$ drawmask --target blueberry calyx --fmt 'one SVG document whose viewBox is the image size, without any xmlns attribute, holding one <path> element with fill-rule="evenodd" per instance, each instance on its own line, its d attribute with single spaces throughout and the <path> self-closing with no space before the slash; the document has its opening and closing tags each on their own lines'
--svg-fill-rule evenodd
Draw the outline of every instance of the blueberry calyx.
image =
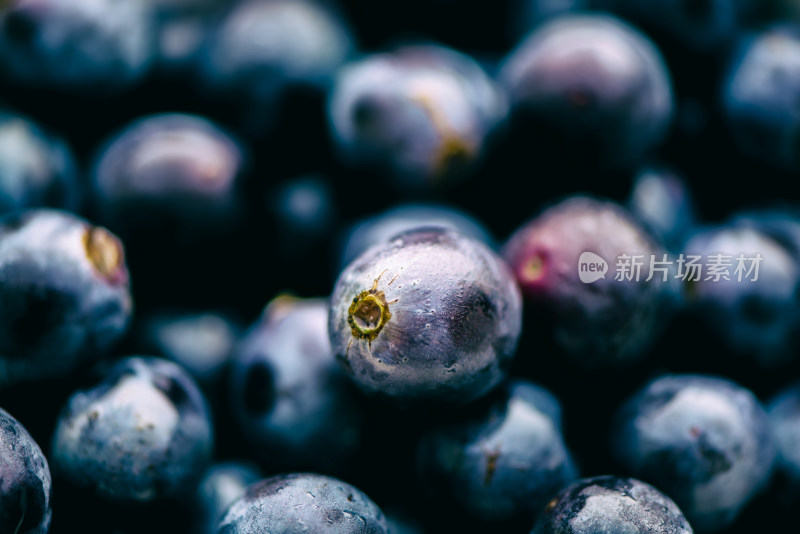
<svg viewBox="0 0 800 534">
<path fill-rule="evenodd" d="M 380 278 L 387 271 L 383 271 L 374 281 L 372 288 L 363 291 L 353 299 L 348 311 L 348 323 L 351 328 L 353 336 L 360 339 L 374 340 L 386 324 L 392 318 L 389 309 L 389 304 L 386 300 L 385 293 L 377 288 Z"/>
<path fill-rule="evenodd" d="M 122 246 L 118 239 L 104 228 L 100 227 L 91 227 L 86 229 L 83 238 L 83 242 L 87 257 L 96 271 L 111 283 L 120 283 L 124 281 L 124 271 L 122 267 L 124 263 L 124 254 Z"/>
</svg>

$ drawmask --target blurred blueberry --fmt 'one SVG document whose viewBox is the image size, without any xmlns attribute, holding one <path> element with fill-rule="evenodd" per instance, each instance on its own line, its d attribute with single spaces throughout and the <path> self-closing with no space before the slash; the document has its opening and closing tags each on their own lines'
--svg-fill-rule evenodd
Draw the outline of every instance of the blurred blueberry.
<svg viewBox="0 0 800 534">
<path fill-rule="evenodd" d="M 585 157 L 589 161 L 615 167 L 632 165 L 661 143 L 668 132 L 673 112 L 673 99 L 670 76 L 658 50 L 652 41 L 637 30 L 618 19 L 603 14 L 582 14 L 556 17 L 533 30 L 507 58 L 500 76 L 509 92 L 515 116 L 525 122 L 541 123 L 554 130 L 553 134 L 574 158 Z"/>
<path fill-rule="evenodd" d="M 482 223 L 459 209 L 445 205 L 427 204 L 403 204 L 361 220 L 351 226 L 343 237 L 342 244 L 339 248 L 342 252 L 338 265 L 340 270 L 371 246 L 383 242 L 387 242 L 400 233 L 422 226 L 427 227 L 440 227 L 452 230 L 482 242 L 494 249 L 494 241 L 489 232 Z"/>
<path fill-rule="evenodd" d="M 752 225 L 735 223 L 697 231 L 689 240 L 684 249 L 687 265 L 691 255 L 698 259 L 699 268 L 692 273 L 690 267 L 684 267 L 689 283 L 687 290 L 688 304 L 696 313 L 698 319 L 709 325 L 726 344 L 726 348 L 735 352 L 753 356 L 763 365 L 768 366 L 785 362 L 795 357 L 800 344 L 800 268 L 795 251 L 787 249 L 782 243 Z"/>
<path fill-rule="evenodd" d="M 9 214 L 0 219 L 0 354 L 0 385 L 4 385 L 64 375 L 85 363 L 103 357 L 127 329 L 132 311 L 132 302 L 123 246 L 117 238 L 106 230 L 68 213 L 51 210 L 31 210 Z"/>
<path fill-rule="evenodd" d="M 638 477 L 657 486 L 673 498 L 698 532 L 712 532 L 731 526 L 743 508 L 770 480 L 776 450 L 766 414 L 759 402 L 751 392 L 726 379 L 691 375 L 667 375 L 654 380 L 648 384 L 619 409 L 612 431 L 612 450 L 618 461 Z"/>
<path fill-rule="evenodd" d="M 91 389 L 74 393 L 59 417 L 53 440 L 53 462 L 55 471 L 76 486 L 91 489 L 103 498 L 127 502 L 150 502 L 160 499 L 190 494 L 211 459 L 214 439 L 207 404 L 196 384 L 185 371 L 172 362 L 155 358 L 129 357 L 118 362 L 103 381 Z"/>
<path fill-rule="evenodd" d="M 729 67 L 723 88 L 723 108 L 725 116 L 739 146 L 745 152 L 765 163 L 795 171 L 800 170 L 800 160 L 797 149 L 800 144 L 800 107 L 796 104 L 800 98 L 800 29 L 788 25 L 774 27 L 747 37 L 741 42 Z"/>
<path fill-rule="evenodd" d="M 76 166 L 71 151 L 65 142 L 39 127 L 36 123 L 21 115 L 6 111 L 0 111 L 0 214 L 21 209 L 39 207 L 61 208 L 71 210 L 77 209 L 81 200 Z"/>
<path fill-rule="evenodd" d="M 226 462 L 212 465 L 206 471 L 198 485 L 194 501 L 194 510 L 196 518 L 196 526 L 194 530 L 197 534 L 216 534 L 219 521 L 230 505 L 245 494 L 247 487 L 261 479 L 261 475 L 257 468 L 249 464 L 234 462 Z"/>
<path fill-rule="evenodd" d="M 4 12 L 0 14 L 0 67 L 12 80 L 33 86 L 94 93 L 125 88 L 142 78 L 147 71 L 155 53 L 155 34 L 147 3 L 140 0 L 17 0 Z"/>
<path fill-rule="evenodd" d="M 628 203 L 629 209 L 635 217 L 671 251 L 680 250 L 696 222 L 693 198 L 686 182 L 675 172 L 667 168 L 659 166 L 648 166 L 639 171 L 636 176 Z"/>
<path fill-rule="evenodd" d="M 206 35 L 211 31 L 215 22 L 223 13 L 229 2 L 225 0 L 144 0 L 150 5 L 157 30 L 157 40 L 158 58 L 162 68 L 184 70 L 190 67 L 199 60 Z"/>
<path fill-rule="evenodd" d="M 230 388 L 233 411 L 242 430 L 260 461 L 276 469 L 316 469 L 328 471 L 344 469 L 358 447 L 362 431 L 363 411 L 356 391 L 334 357 L 328 336 L 328 299 L 300 299 L 284 296 L 272 301 L 259 322 L 254 325 L 236 349 L 233 359 Z"/>
<path fill-rule="evenodd" d="M 244 496 L 233 503 L 219 524 L 218 534 L 255 534 L 266 532 L 289 534 L 301 534 L 309 531 L 330 534 L 389 534 L 388 524 L 382 512 L 370 498 L 354 486 L 330 477 L 313 474 L 288 474 L 265 479 L 248 487 Z"/>
<path fill-rule="evenodd" d="M 39 446 L 20 422 L 0 407 L 0 532 L 19 534 L 46 534 L 49 529 L 52 515 L 51 502 L 52 497 L 51 476 L 47 461 Z"/>
<path fill-rule="evenodd" d="M 278 229 L 282 257 L 290 259 L 309 252 L 317 253 L 334 231 L 338 215 L 333 185 L 329 179 L 321 176 L 308 175 L 297 177 L 274 187 L 268 195 L 267 208 L 275 222 Z"/>
<path fill-rule="evenodd" d="M 752 22 L 759 0 L 652 0 L 645 2 L 634 0 L 610 0 L 610 4 L 624 16 L 636 21 L 648 24 L 665 32 L 691 50 L 717 52 L 726 48 L 742 29 Z"/>
<path fill-rule="evenodd" d="M 185 238 L 210 232 L 221 232 L 231 227 L 241 215 L 241 180 L 246 155 L 237 140 L 208 120 L 197 116 L 178 114 L 160 114 L 139 119 L 114 136 L 97 154 L 93 177 L 97 205 L 102 218 L 119 231 L 142 228 L 156 229 L 160 233 L 175 233 Z"/>
<path fill-rule="evenodd" d="M 390 172 L 397 188 L 415 190 L 436 188 L 468 173 L 485 151 L 490 133 L 505 116 L 507 108 L 504 96 L 478 64 L 468 57 L 451 49 L 436 45 L 407 45 L 388 52 L 369 55 L 344 67 L 339 74 L 329 106 L 332 135 L 343 158 L 352 163 L 373 165 Z"/>
<path fill-rule="evenodd" d="M 453 500 L 466 513 L 488 521 L 522 517 L 533 520 L 554 493 L 577 477 L 577 469 L 565 444 L 561 429 L 561 411 L 558 401 L 547 391 L 533 384 L 517 380 L 506 386 L 502 396 L 491 408 L 464 423 L 437 428 L 424 437 L 420 443 L 417 458 L 424 486 L 439 500 Z"/>
<path fill-rule="evenodd" d="M 547 324 L 546 335 L 552 335 L 559 347 L 581 364 L 588 366 L 622 362 L 644 356 L 656 341 L 678 297 L 680 285 L 674 280 L 674 267 L 663 263 L 666 252 L 627 211 L 615 203 L 576 195 L 552 206 L 516 231 L 505 246 L 504 254 L 526 297 L 528 310 L 538 323 Z"/>
<path fill-rule="evenodd" d="M 253 120 L 270 121 L 276 117 L 282 98 L 293 87 L 306 87 L 326 90 L 331 84 L 336 71 L 351 54 L 354 47 L 350 33 L 343 20 L 331 7 L 307 0 L 243 0 L 235 3 L 207 36 L 201 60 L 201 79 L 211 91 L 230 97 L 244 98 L 248 106 L 248 114 L 258 116 Z"/>
<path fill-rule="evenodd" d="M 440 227 L 422 227 L 397 235 L 393 240 L 374 245 L 349 264 L 340 275 L 331 298 L 329 331 L 334 352 L 362 390 L 403 401 L 432 400 L 458 403 L 471 401 L 484 395 L 502 380 L 515 353 L 521 328 L 522 310 L 519 290 L 506 264 L 484 244 L 471 238 Z"/>
<path fill-rule="evenodd" d="M 692 528 L 674 502 L 654 487 L 635 479 L 609 476 L 599 476 L 578 481 L 564 488 L 544 509 L 530 534 L 693 534 Z"/>
<path fill-rule="evenodd" d="M 146 317 L 141 328 L 142 348 L 163 356 L 175 362 L 191 374 L 194 379 L 207 390 L 218 384 L 225 370 L 239 337 L 241 328 L 235 321 L 223 314 L 211 312 L 194 312 L 190 313 L 168 312 L 160 312 Z"/>
</svg>

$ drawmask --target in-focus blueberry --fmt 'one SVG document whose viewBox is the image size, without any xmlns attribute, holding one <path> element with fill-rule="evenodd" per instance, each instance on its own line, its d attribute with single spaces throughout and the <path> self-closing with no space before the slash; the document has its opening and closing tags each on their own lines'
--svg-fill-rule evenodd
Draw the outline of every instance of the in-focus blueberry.
<svg viewBox="0 0 800 534">
<path fill-rule="evenodd" d="M 237 221 L 241 211 L 240 184 L 245 160 L 244 150 L 237 141 L 210 121 L 198 116 L 179 114 L 160 114 L 139 119 L 114 136 L 98 153 L 93 175 L 97 207 L 103 220 L 119 231 L 140 228 L 156 229 L 160 232 L 174 232 L 184 237 L 204 231 L 222 231 Z"/>
<path fill-rule="evenodd" d="M 546 324 L 550 327 L 544 335 L 552 335 L 559 346 L 577 361 L 588 366 L 618 362 L 643 356 L 653 344 L 661 331 L 679 291 L 669 265 L 658 265 L 651 260 L 663 261 L 666 252 L 629 213 L 617 204 L 588 197 L 579 196 L 569 198 L 547 209 L 512 235 L 504 249 L 504 254 L 526 297 L 528 310 L 540 324 Z M 652 264 L 654 276 L 648 281 Z"/>
<path fill-rule="evenodd" d="M 514 115 L 523 122 L 546 125 L 573 157 L 584 157 L 593 162 L 613 166 L 634 165 L 666 137 L 673 113 L 673 100 L 670 76 L 657 48 L 645 35 L 618 19 L 603 14 L 581 14 L 556 17 L 533 30 L 506 59 L 500 75 L 510 95 Z"/>
<path fill-rule="evenodd" d="M 772 27 L 743 39 L 729 67 L 723 88 L 723 109 L 725 116 L 739 146 L 745 152 L 767 164 L 795 171 L 800 169 L 800 159 L 797 148 L 800 144 L 800 108 L 796 105 L 800 95 L 800 29 L 794 26 L 787 25 Z"/>
<path fill-rule="evenodd" d="M 349 227 L 342 241 L 339 265 L 340 270 L 373 245 L 388 241 L 398 234 L 421 226 L 430 227 L 440 227 L 452 230 L 483 242 L 489 246 L 494 248 L 494 241 L 489 232 L 482 223 L 459 209 L 445 205 L 429 204 L 403 204 L 361 220 Z"/>
<path fill-rule="evenodd" d="M 733 524 L 740 512 L 770 480 L 776 451 L 767 416 L 759 402 L 751 392 L 726 379 L 693 375 L 668 375 L 656 379 L 648 384 L 619 409 L 612 431 L 612 450 L 618 460 L 637 477 L 655 485 L 674 499 L 698 532 L 711 532 L 726 528 Z"/>
<path fill-rule="evenodd" d="M 190 495 L 212 456 L 214 438 L 207 404 L 196 384 L 186 372 L 174 363 L 157 358 L 129 357 L 118 362 L 103 381 L 93 388 L 73 393 L 59 418 L 53 440 L 53 463 L 55 471 L 77 487 L 91 489 L 105 499 L 129 502 L 147 502 L 172 497 Z"/>
<path fill-rule="evenodd" d="M 480 66 L 470 58 L 449 48 L 436 45 L 406 45 L 387 52 L 374 54 L 347 65 L 340 71 L 329 105 L 332 134 L 343 158 L 352 163 L 372 165 L 392 174 L 397 188 L 414 190 L 435 188 L 467 174 L 484 152 L 491 132 L 506 115 L 506 99 Z"/>
<path fill-rule="evenodd" d="M 328 335 L 328 299 L 299 299 L 283 296 L 272 301 L 261 318 L 251 329 L 236 349 L 232 361 L 230 388 L 233 411 L 242 430 L 260 461 L 275 469 L 316 469 L 328 471 L 342 469 L 352 457 L 360 442 L 363 416 L 358 393 L 334 357 Z"/>
<path fill-rule="evenodd" d="M 50 526 L 52 514 L 51 504 L 52 494 L 51 476 L 47 461 L 39 446 L 20 422 L 0 407 L 0 532 L 19 534 L 46 534 Z"/>
<path fill-rule="evenodd" d="M 46 207 L 76 210 L 81 200 L 76 166 L 71 151 L 64 141 L 48 132 L 26 117 L 12 112 L 0 111 L 0 214 L 27 208 Z"/>
<path fill-rule="evenodd" d="M 232 319 L 223 314 L 212 312 L 181 313 L 177 312 L 161 312 L 146 317 L 140 329 L 140 341 L 143 349 L 165 357 L 175 362 L 191 374 L 196 381 L 205 388 L 212 388 L 219 383 L 239 338 L 241 327 Z"/>
<path fill-rule="evenodd" d="M 103 357 L 127 329 L 132 311 L 132 301 L 123 246 L 115 236 L 106 230 L 65 212 L 41 209 L 11 213 L 0 219 L 0 349 L 0 385 L 64 375 L 82 364 Z"/>
<path fill-rule="evenodd" d="M 142 78 L 147 71 L 155 52 L 155 33 L 147 3 L 140 0 L 17 0 L 6 10 L 0 14 L 0 68 L 11 80 L 34 86 L 92 93 L 125 88 Z"/>
<path fill-rule="evenodd" d="M 685 267 L 689 285 L 686 290 L 688 308 L 696 312 L 697 320 L 709 325 L 717 334 L 731 351 L 754 357 L 761 364 L 767 366 L 783 363 L 795 358 L 800 342 L 798 331 L 800 324 L 800 264 L 795 251 L 789 249 L 780 241 L 761 231 L 756 224 L 735 223 L 699 230 L 689 239 L 684 249 L 686 258 L 693 256 L 701 258 L 698 264 L 706 266 L 691 273 L 690 268 Z M 721 275 L 709 270 L 714 262 L 718 264 Z"/>
<path fill-rule="evenodd" d="M 351 263 L 340 275 L 331 298 L 329 331 L 334 352 L 360 387 L 366 391 L 403 401 L 426 399 L 453 402 L 468 402 L 484 395 L 502 380 L 514 355 L 521 328 L 522 308 L 519 290 L 506 264 L 482 242 L 439 227 L 411 230 L 370 248 Z"/>
<path fill-rule="evenodd" d="M 263 478 L 256 467 L 246 463 L 234 462 L 226 462 L 212 465 L 206 471 L 198 485 L 193 504 L 193 508 L 196 515 L 196 525 L 194 531 L 198 534 L 216 534 L 219 521 L 230 505 L 245 494 L 247 487 Z"/>
<path fill-rule="evenodd" d="M 423 485 L 439 500 L 456 502 L 464 512 L 488 521 L 516 518 L 526 518 L 532 521 L 556 491 L 577 478 L 577 470 L 564 442 L 561 427 L 561 413 L 559 403 L 548 391 L 531 383 L 517 380 L 506 386 L 502 395 L 490 408 L 465 422 L 436 429 L 421 439 L 417 458 Z"/>
<path fill-rule="evenodd" d="M 389 534 L 386 520 L 381 510 L 370 498 L 357 488 L 340 480 L 322 475 L 299 473 L 277 476 L 257 482 L 247 488 L 245 495 L 232 504 L 219 524 L 218 534 L 256 534 L 264 532 L 272 532 L 286 534 L 302 534 L 308 532 L 331 534 Z"/>
<path fill-rule="evenodd" d="M 696 218 L 692 196 L 687 184 L 682 177 L 670 169 L 659 166 L 648 166 L 637 173 L 628 203 L 631 213 L 658 239 L 671 251 L 680 251 L 696 222 Z"/>
<path fill-rule="evenodd" d="M 547 504 L 530 534 L 692 534 L 693 530 L 680 510 L 672 500 L 654 487 L 635 479 L 610 476 L 599 476 L 578 481 L 566 487 Z"/>
</svg>

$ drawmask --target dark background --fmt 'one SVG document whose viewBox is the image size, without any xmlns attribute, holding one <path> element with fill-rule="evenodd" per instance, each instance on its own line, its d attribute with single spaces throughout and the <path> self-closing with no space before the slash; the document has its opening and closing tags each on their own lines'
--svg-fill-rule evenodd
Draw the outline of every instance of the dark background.
<svg viewBox="0 0 800 534">
<path fill-rule="evenodd" d="M 311 91 L 294 91 L 278 110 L 277 127 L 269 134 L 242 131 L 239 104 L 206 97 L 192 80 L 155 73 L 134 89 L 112 97 L 86 97 L 20 87 L 0 79 L 0 101 L 68 138 L 83 169 L 88 171 L 98 145 L 133 119 L 145 114 L 177 111 L 202 114 L 242 136 L 251 153 L 246 182 L 249 203 L 246 222 L 233 234 L 182 247 L 148 236 L 125 244 L 132 276 L 137 318 L 159 308 L 228 309 L 247 323 L 253 320 L 272 296 L 285 289 L 301 296 L 325 296 L 331 291 L 335 277 L 332 259 L 336 252 L 334 239 L 299 257 L 282 255 L 277 244 L 281 229 L 264 212 L 267 194 L 275 185 L 304 174 L 320 172 L 332 180 L 342 225 L 406 200 L 430 200 L 451 203 L 477 216 L 501 243 L 518 226 L 548 204 L 570 193 L 585 192 L 625 202 L 634 174 L 582 167 L 564 153 L 543 153 L 529 137 L 501 134 L 473 177 L 447 190 L 423 197 L 388 188 L 379 172 L 349 169 L 337 160 L 328 135 L 323 96 Z M 531 324 L 524 331 L 513 372 L 549 387 L 563 403 L 566 437 L 585 475 L 625 473 L 610 459 L 606 432 L 613 409 L 648 379 L 664 372 L 714 373 L 730 377 L 765 399 L 800 375 L 800 362 L 774 370 L 762 370 L 745 357 L 735 356 L 696 318 L 681 316 L 671 323 L 655 350 L 640 363 L 626 368 L 586 372 L 563 358 Z M 719 95 L 728 53 L 698 55 L 651 28 L 642 26 L 660 45 L 671 71 L 679 109 L 668 140 L 652 159 L 673 166 L 689 181 L 702 220 L 718 223 L 739 210 L 795 199 L 797 177 L 749 159 L 737 149 L 719 113 Z M 343 5 L 362 51 L 374 51 L 407 39 L 434 40 L 472 54 L 491 72 L 516 42 L 508 30 L 512 2 L 410 0 L 399 3 L 354 0 Z M 428 527 L 428 531 L 500 531 L 424 501 L 424 490 L 414 476 L 413 454 L 417 435 L 423 428 L 461 416 L 464 410 L 400 410 L 375 402 L 365 402 L 370 413 L 369 433 L 354 468 L 342 476 L 365 491 L 384 508 L 399 508 Z M 191 513 L 177 502 L 146 509 L 133 509 L 99 503 L 90 495 L 65 487 L 56 479 L 53 532 L 187 532 Z M 73 389 L 94 382 L 87 371 L 71 379 L 21 386 L 0 393 L 0 405 L 21 419 L 47 453 L 58 412 Z M 748 507 L 730 533 L 788 531 L 797 522 L 791 503 L 782 502 L 780 481 Z M 225 409 L 224 391 L 219 393 L 217 418 L 219 458 L 246 458 L 249 453 Z M 116 350 L 120 356 L 136 349 L 136 341 L 128 338 Z M 511 531 L 527 532 L 528 525 L 509 525 Z"/>
</svg>

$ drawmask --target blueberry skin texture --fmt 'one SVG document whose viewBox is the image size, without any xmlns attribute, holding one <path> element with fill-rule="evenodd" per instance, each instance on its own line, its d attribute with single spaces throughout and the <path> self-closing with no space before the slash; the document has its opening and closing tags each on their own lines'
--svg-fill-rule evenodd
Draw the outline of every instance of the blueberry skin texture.
<svg viewBox="0 0 800 534">
<path fill-rule="evenodd" d="M 353 486 L 335 478 L 314 474 L 297 473 L 277 476 L 257 482 L 247 488 L 245 495 L 232 504 L 219 524 L 217 534 L 254 534 L 262 532 L 279 532 L 283 534 L 299 534 L 311 531 L 328 534 L 389 534 L 389 529 L 385 516 L 377 505 L 365 494 Z"/>
<path fill-rule="evenodd" d="M 671 251 L 680 251 L 697 221 L 692 195 L 685 180 L 673 170 L 659 166 L 648 166 L 639 171 L 635 178 L 628 204 L 629 210 L 651 233 Z"/>
<path fill-rule="evenodd" d="M 241 209 L 240 182 L 246 158 L 244 149 L 236 139 L 205 118 L 183 114 L 159 114 L 136 120 L 111 138 L 97 155 L 92 178 L 96 203 L 102 219 L 121 230 L 143 227 L 192 235 L 199 229 L 221 231 L 236 223 Z"/>
<path fill-rule="evenodd" d="M 795 104 L 800 96 L 800 30 L 793 25 L 771 27 L 762 32 L 750 35 L 742 40 L 729 67 L 722 91 L 723 113 L 740 149 L 756 159 L 772 166 L 792 171 L 800 170 L 800 158 L 797 154 L 797 147 L 800 143 L 800 111 Z"/>
<path fill-rule="evenodd" d="M 680 510 L 672 500 L 652 486 L 635 479 L 610 476 L 601 476 L 580 480 L 566 487 L 547 504 L 530 534 L 692 534 L 693 530 Z"/>
<path fill-rule="evenodd" d="M 593 161 L 604 166 L 623 167 L 636 163 L 666 137 L 674 108 L 670 76 L 657 48 L 648 38 L 620 20 L 607 15 L 581 14 L 556 17 L 536 28 L 509 54 L 501 70 L 500 78 L 509 94 L 514 115 L 519 119 L 542 122 L 552 128 L 574 153 L 583 153 Z"/>
<path fill-rule="evenodd" d="M 319 469 L 328 472 L 340 469 L 354 456 L 361 438 L 363 422 L 363 409 L 356 390 L 334 356 L 328 335 L 328 299 L 297 299 L 283 296 L 272 301 L 262 316 L 236 348 L 232 361 L 230 376 L 231 405 L 239 427 L 262 462 L 276 470 Z"/>
<path fill-rule="evenodd" d="M 61 139 L 44 130 L 35 123 L 26 117 L 9 111 L 0 111 L 0 215 L 16 210 L 40 207 L 58 208 L 75 211 L 80 203 L 80 195 L 78 179 L 74 158 L 67 144 Z"/>
<path fill-rule="evenodd" d="M 502 380 L 514 355 L 521 329 L 522 306 L 519 289 L 504 262 L 482 242 L 436 227 L 416 229 L 396 236 L 392 241 L 371 247 L 344 269 L 336 283 L 331 300 L 329 331 L 333 350 L 360 388 L 402 402 L 425 400 L 453 403 L 469 402 L 484 395 Z"/>
<path fill-rule="evenodd" d="M 262 479 L 260 472 L 253 466 L 248 464 L 232 462 L 213 464 L 205 473 L 198 485 L 194 500 L 194 508 L 197 519 L 197 523 L 194 531 L 198 534 L 216 534 L 218 523 L 231 504 L 244 495 L 248 486 Z"/>
<path fill-rule="evenodd" d="M 708 279 L 709 273 L 704 271 L 700 280 L 692 283 L 686 290 L 688 308 L 694 311 L 699 320 L 709 325 L 733 352 L 752 357 L 762 366 L 769 367 L 785 363 L 795 358 L 800 339 L 797 332 L 800 325 L 800 303 L 797 298 L 800 291 L 800 264 L 792 250 L 784 246 L 784 241 L 774 239 L 754 225 L 734 222 L 723 226 L 700 229 L 687 241 L 684 251 L 687 255 L 697 255 L 706 258 L 718 254 L 730 256 L 729 280 Z M 754 273 L 747 278 L 743 272 L 741 283 L 735 273 L 738 263 L 737 258 L 743 254 L 745 258 L 763 257 L 758 266 L 758 279 L 753 283 Z M 745 269 L 750 268 L 750 262 L 745 262 Z"/>
<path fill-rule="evenodd" d="M 431 45 L 405 45 L 386 52 L 373 54 L 344 66 L 337 77 L 329 103 L 329 113 L 331 133 L 342 158 L 349 164 L 375 167 L 388 174 L 392 185 L 402 190 L 422 191 L 439 188 L 467 176 L 485 151 L 490 135 L 507 115 L 506 97 L 477 63 L 469 57 L 446 47 Z"/>
<path fill-rule="evenodd" d="M 130 322 L 132 301 L 123 245 L 113 234 L 76 216 L 60 211 L 40 209 L 12 213 L 0 218 L 0 386 L 64 375 L 84 364 L 103 357 L 125 332 Z"/>
<path fill-rule="evenodd" d="M 48 463 L 41 449 L 21 423 L 0 407 L 0 531 L 24 534 L 45 534 L 49 530 L 52 514 L 51 504 L 52 494 L 52 483 Z"/>
<path fill-rule="evenodd" d="M 504 248 L 503 254 L 519 283 L 526 298 L 527 310 L 548 324 L 558 346 L 575 361 L 585 366 L 616 364 L 642 357 L 656 340 L 677 302 L 679 287 L 670 271 L 666 283 L 661 273 L 655 271 L 653 280 L 646 282 L 653 254 L 659 262 L 666 252 L 625 209 L 614 203 L 589 197 L 577 196 L 568 198 L 547 209 L 512 235 Z M 597 254 L 608 263 L 605 277 L 590 283 L 581 282 L 579 270 L 580 258 L 585 251 Z M 640 280 L 615 280 L 618 258 L 622 254 L 643 256 Z"/>
<path fill-rule="evenodd" d="M 751 20 L 759 4 L 754 0 L 706 0 L 698 2 L 683 0 L 656 0 L 644 3 L 633 0 L 611 0 L 612 7 L 625 17 L 648 24 L 665 32 L 691 50 L 703 52 L 723 52 Z"/>
<path fill-rule="evenodd" d="M 130 357 L 119 361 L 104 380 L 93 388 L 73 393 L 61 414 L 54 434 L 52 459 L 55 471 L 76 486 L 94 490 L 101 498 L 123 502 L 148 502 L 185 495 L 194 490 L 197 480 L 211 460 L 214 442 L 212 425 L 207 405 L 197 385 L 185 371 L 175 364 L 163 359 L 143 357 Z"/>
<path fill-rule="evenodd" d="M 371 216 L 356 223 L 349 228 L 339 248 L 342 252 L 339 267 L 340 271 L 371 246 L 383 242 L 390 241 L 394 236 L 421 226 L 446 228 L 483 242 L 492 248 L 496 247 L 494 240 L 483 224 L 468 214 L 451 206 L 432 204 L 402 204 L 380 213 Z"/>
<path fill-rule="evenodd" d="M 149 69 L 155 50 L 155 33 L 147 3 L 140 0 L 77 0 L 66 2 L 59 0 L 17 0 L 0 15 L 0 68 L 13 80 L 27 85 L 87 94 L 94 94 L 125 89 L 141 79 Z"/>
<path fill-rule="evenodd" d="M 161 312 L 146 318 L 141 329 L 142 344 L 148 350 L 172 360 L 192 375 L 195 380 L 205 388 L 211 388 L 221 380 L 240 336 L 241 328 L 234 320 L 222 314 L 209 311 L 200 313 Z"/>
<path fill-rule="evenodd" d="M 672 497 L 698 532 L 711 532 L 729 527 L 746 504 L 770 481 L 776 450 L 766 412 L 751 392 L 726 379 L 695 375 L 666 375 L 650 382 L 619 409 L 611 433 L 613 454 L 633 475 L 657 486 Z"/>
<path fill-rule="evenodd" d="M 561 427 L 561 411 L 557 400 L 547 391 L 529 382 L 517 380 L 506 386 L 502 397 L 488 410 L 467 422 L 435 430 L 421 439 L 417 457 L 422 483 L 441 499 L 443 495 L 454 499 L 463 511 L 487 521 L 524 517 L 533 520 L 554 493 L 578 477 L 577 469 L 564 442 Z"/>
</svg>

